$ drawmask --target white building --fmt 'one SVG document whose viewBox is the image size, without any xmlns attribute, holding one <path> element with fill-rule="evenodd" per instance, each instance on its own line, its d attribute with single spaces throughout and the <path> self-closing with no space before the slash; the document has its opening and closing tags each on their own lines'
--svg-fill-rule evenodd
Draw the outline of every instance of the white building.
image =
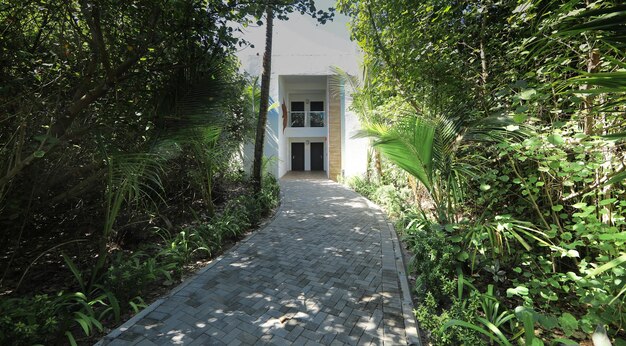
<svg viewBox="0 0 626 346">
<path fill-rule="evenodd" d="M 340 176 L 359 175 L 365 173 L 368 140 L 352 138 L 360 126 L 357 116 L 350 109 L 351 100 L 350 93 L 343 90 L 336 92 L 331 91 L 331 66 L 337 66 L 351 74 L 359 74 L 360 54 L 356 44 L 350 41 L 347 26 L 347 17 L 337 14 L 333 22 L 321 26 L 312 18 L 293 13 L 288 21 L 274 20 L 273 50 L 270 89 L 270 103 L 279 102 L 281 106 L 273 108 L 268 114 L 264 155 L 270 159 L 268 171 L 279 178 L 290 171 L 324 171 L 329 178 L 335 180 Z M 247 48 L 238 53 L 243 69 L 253 75 L 260 75 L 264 44 L 265 26 L 245 30 L 245 38 L 254 44 L 256 48 Z M 253 145 L 247 145 L 244 163 L 247 170 L 251 165 Z M 318 1 L 318 9 L 332 6 L 329 1 Z"/>
</svg>

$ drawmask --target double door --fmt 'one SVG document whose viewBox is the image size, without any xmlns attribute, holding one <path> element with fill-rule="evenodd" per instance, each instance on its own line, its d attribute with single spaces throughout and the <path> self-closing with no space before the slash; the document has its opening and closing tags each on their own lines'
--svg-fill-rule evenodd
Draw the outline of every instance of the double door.
<svg viewBox="0 0 626 346">
<path fill-rule="evenodd" d="M 296 171 L 305 171 L 305 143 L 299 142 L 291 142 L 291 170 Z M 310 144 L 310 170 L 315 171 L 324 171 L 324 142 L 314 142 Z"/>
</svg>

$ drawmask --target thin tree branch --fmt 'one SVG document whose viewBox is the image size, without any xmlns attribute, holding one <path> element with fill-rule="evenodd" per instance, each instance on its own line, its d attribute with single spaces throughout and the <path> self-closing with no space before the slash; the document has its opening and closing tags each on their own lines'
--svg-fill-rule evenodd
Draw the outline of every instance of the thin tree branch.
<svg viewBox="0 0 626 346">
<path fill-rule="evenodd" d="M 422 110 L 412 98 L 408 97 L 404 89 L 404 84 L 401 79 L 397 71 L 397 68 L 394 63 L 393 63 L 380 38 L 379 31 L 374 18 L 369 1 L 366 6 L 370 20 L 373 30 L 374 38 L 379 49 L 383 57 L 383 59 L 388 66 L 391 73 L 393 77 L 398 85 L 398 90 L 400 93 L 418 113 L 422 114 Z"/>
</svg>

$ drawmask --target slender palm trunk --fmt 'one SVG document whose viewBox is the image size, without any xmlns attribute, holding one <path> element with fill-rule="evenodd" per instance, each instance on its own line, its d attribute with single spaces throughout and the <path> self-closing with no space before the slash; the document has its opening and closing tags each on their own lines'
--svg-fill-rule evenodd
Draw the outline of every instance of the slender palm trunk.
<svg viewBox="0 0 626 346">
<path fill-rule="evenodd" d="M 583 111 L 584 117 L 584 130 L 585 134 L 590 135 L 594 135 L 595 119 L 593 112 L 593 107 L 595 98 L 594 95 L 589 95 L 583 99 L 583 103 L 584 107 Z M 594 73 L 598 72 L 599 67 L 600 63 L 600 54 L 598 50 L 594 49 L 589 53 L 589 57 L 587 63 L 587 73 Z M 583 85 L 581 89 L 586 90 L 593 88 L 588 85 Z"/>
<path fill-rule="evenodd" d="M 479 52 L 481 64 L 480 84 L 480 102 L 485 112 L 489 112 L 489 107 L 487 103 L 488 96 L 489 92 L 487 86 L 489 75 L 488 64 L 486 50 L 485 45 L 486 23 L 488 10 L 486 5 L 482 5 L 481 26 L 480 33 Z"/>
<path fill-rule="evenodd" d="M 418 187 L 417 182 L 414 176 L 410 175 L 407 175 L 407 182 L 412 191 L 413 195 L 413 201 L 415 206 L 419 206 L 419 200 Z"/>
<path fill-rule="evenodd" d="M 261 90 L 259 116 L 257 124 L 255 144 L 253 168 L 252 175 L 254 188 L 255 192 L 260 192 L 262 183 L 261 174 L 266 123 L 269 103 L 269 93 L 271 69 L 272 42 L 273 26 L 273 9 L 268 5 L 266 12 L 266 45 L 263 57 L 263 69 L 261 81 Z"/>
<path fill-rule="evenodd" d="M 380 151 L 375 149 L 375 165 L 378 178 L 381 183 L 383 180 L 382 161 Z"/>
</svg>

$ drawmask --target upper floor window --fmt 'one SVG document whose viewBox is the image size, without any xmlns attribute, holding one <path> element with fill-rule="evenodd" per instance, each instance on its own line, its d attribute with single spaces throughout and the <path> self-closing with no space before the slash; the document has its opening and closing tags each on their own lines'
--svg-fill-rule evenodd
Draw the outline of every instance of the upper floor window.
<svg viewBox="0 0 626 346">
<path fill-rule="evenodd" d="M 304 127 L 305 121 L 305 106 L 304 102 L 298 101 L 293 101 L 295 102 L 291 102 L 291 113 L 290 111 L 291 119 L 290 126 L 293 127 Z"/>
<path fill-rule="evenodd" d="M 290 127 L 325 127 L 325 120 L 324 101 L 307 101 L 308 102 L 298 101 L 291 101 L 290 122 Z"/>
<path fill-rule="evenodd" d="M 321 101 L 311 101 L 310 104 L 310 111 L 309 115 L 310 119 L 310 127 L 324 127 L 324 103 Z"/>
</svg>

